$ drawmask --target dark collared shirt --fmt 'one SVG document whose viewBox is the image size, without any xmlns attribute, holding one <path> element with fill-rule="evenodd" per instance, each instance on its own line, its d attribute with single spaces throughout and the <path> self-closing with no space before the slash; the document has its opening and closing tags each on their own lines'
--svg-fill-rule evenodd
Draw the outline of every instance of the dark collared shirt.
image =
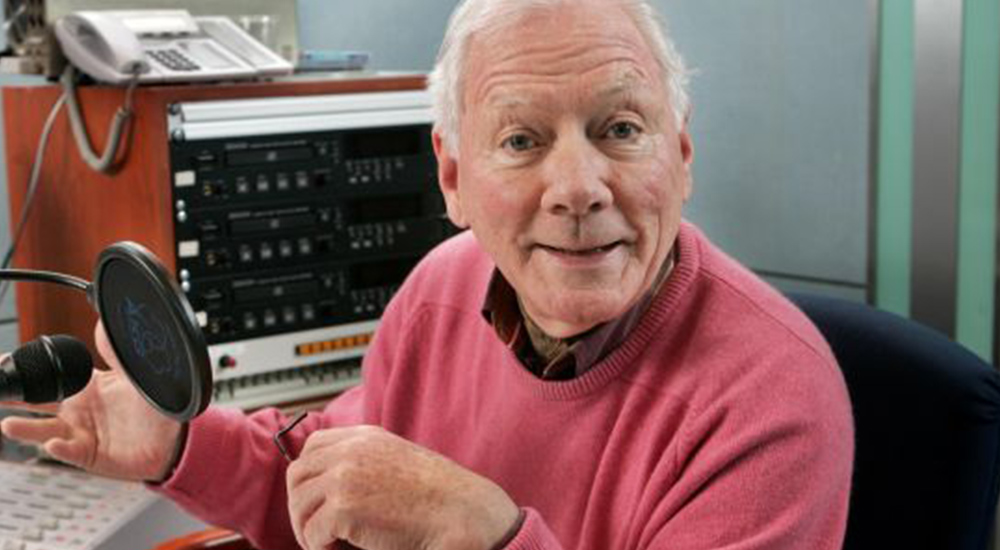
<svg viewBox="0 0 1000 550">
<path fill-rule="evenodd" d="M 544 333 L 524 312 L 516 292 L 499 271 L 495 269 L 490 282 L 482 310 L 483 317 L 492 325 L 498 336 L 512 351 L 526 368 L 540 378 L 548 380 L 567 380 L 581 375 L 606 356 L 625 340 L 638 323 L 672 269 L 674 261 L 672 251 L 653 285 L 632 308 L 616 319 L 599 325 L 579 335 L 564 339 L 553 338 Z"/>
</svg>

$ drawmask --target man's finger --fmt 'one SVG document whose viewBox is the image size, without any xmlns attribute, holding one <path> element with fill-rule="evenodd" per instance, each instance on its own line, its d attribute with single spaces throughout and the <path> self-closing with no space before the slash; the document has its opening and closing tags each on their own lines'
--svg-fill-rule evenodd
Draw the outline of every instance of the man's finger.
<svg viewBox="0 0 1000 550">
<path fill-rule="evenodd" d="M 0 422 L 0 430 L 5 435 L 16 440 L 33 443 L 43 443 L 54 438 L 68 438 L 71 434 L 71 429 L 63 420 L 58 418 L 36 419 L 16 417 L 9 417 Z"/>
<path fill-rule="evenodd" d="M 303 521 L 300 528 L 300 543 L 305 542 L 304 548 L 311 549 L 344 548 L 343 543 L 339 542 L 334 534 L 336 530 L 337 519 L 332 513 L 328 501 L 320 499 L 315 509 Z M 351 545 L 345 548 L 353 548 Z"/>
<path fill-rule="evenodd" d="M 60 438 L 49 440 L 44 446 L 45 452 L 55 459 L 86 469 L 91 458 L 89 454 L 91 447 L 86 443 L 82 441 L 69 440 Z"/>
<path fill-rule="evenodd" d="M 331 447 L 339 445 L 348 440 L 361 437 L 369 436 L 373 433 L 382 431 L 381 429 L 370 425 L 357 425 L 353 426 L 321 429 L 312 432 L 307 438 L 300 453 L 300 457 L 308 454 L 312 454 Z"/>
<path fill-rule="evenodd" d="M 0 409 L 25 412 L 48 414 L 54 415 L 58 413 L 59 407 L 59 403 L 32 404 L 14 401 L 2 401 L 0 404 Z"/>
</svg>

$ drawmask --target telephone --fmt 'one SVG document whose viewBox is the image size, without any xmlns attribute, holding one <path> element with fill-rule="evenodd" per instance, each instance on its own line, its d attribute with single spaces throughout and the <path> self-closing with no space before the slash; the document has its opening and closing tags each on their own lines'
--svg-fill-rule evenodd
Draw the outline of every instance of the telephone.
<svg viewBox="0 0 1000 550">
<path fill-rule="evenodd" d="M 95 10 L 74 12 L 55 21 L 54 30 L 64 54 L 75 67 L 99 81 L 112 84 L 124 84 L 136 79 L 139 83 L 200 81 L 286 75 L 293 71 L 292 65 L 257 41 L 225 16 L 192 16 L 185 10 Z"/>
</svg>

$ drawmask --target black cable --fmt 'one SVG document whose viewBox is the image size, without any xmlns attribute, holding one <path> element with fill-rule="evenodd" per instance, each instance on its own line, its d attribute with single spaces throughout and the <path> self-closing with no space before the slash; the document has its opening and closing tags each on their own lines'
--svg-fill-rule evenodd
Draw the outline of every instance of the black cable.
<svg viewBox="0 0 1000 550">
<path fill-rule="evenodd" d="M 89 292 L 91 287 L 91 283 L 84 279 L 64 274 L 46 271 L 15 269 L 0 269 L 0 280 L 11 281 L 46 282 L 69 287 L 85 292 Z"/>
</svg>

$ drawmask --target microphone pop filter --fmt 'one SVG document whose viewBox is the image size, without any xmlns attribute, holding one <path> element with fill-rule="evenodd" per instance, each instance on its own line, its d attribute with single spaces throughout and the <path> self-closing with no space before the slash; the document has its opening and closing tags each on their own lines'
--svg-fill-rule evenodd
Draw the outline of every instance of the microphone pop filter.
<svg viewBox="0 0 1000 550">
<path fill-rule="evenodd" d="M 205 341 L 191 306 L 174 280 L 151 252 L 136 243 L 120 241 L 101 252 L 96 265 L 91 299 L 104 325 L 110 342 L 127 376 L 145 398 L 162 414 L 181 421 L 188 421 L 204 411 L 211 399 L 212 387 L 211 365 Z"/>
</svg>

